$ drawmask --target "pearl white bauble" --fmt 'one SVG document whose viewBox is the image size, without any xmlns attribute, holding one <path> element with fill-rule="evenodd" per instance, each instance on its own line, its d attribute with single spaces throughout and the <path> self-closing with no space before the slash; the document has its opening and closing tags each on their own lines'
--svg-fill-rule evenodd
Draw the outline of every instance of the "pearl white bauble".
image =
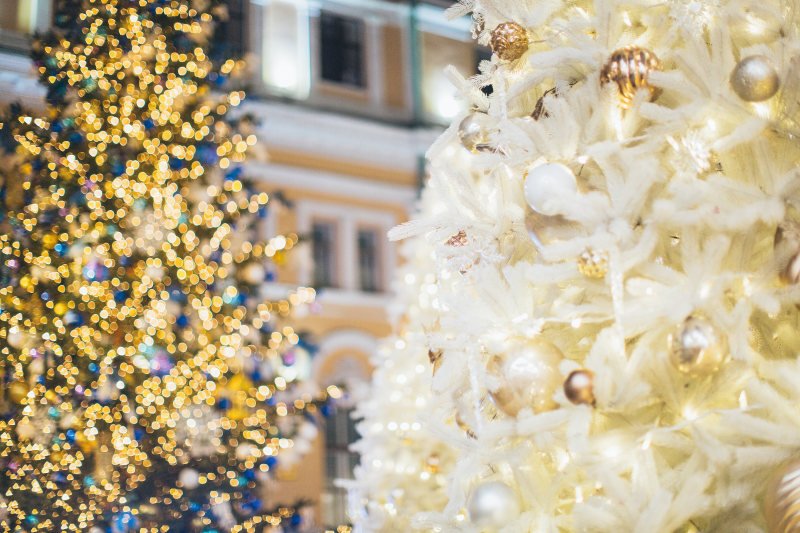
<svg viewBox="0 0 800 533">
<path fill-rule="evenodd" d="M 191 490 L 199 486 L 199 478 L 200 476 L 198 471 L 192 468 L 185 468 L 180 471 L 179 476 L 179 481 L 183 486 L 185 488 Z"/>
<path fill-rule="evenodd" d="M 730 82 L 735 93 L 743 100 L 751 102 L 763 101 L 769 99 L 778 91 L 780 84 L 780 77 L 768 57 L 761 55 L 754 55 L 742 59 L 736 66 L 731 75 Z"/>
<path fill-rule="evenodd" d="M 501 528 L 518 517 L 520 513 L 520 505 L 518 495 L 505 483 L 498 481 L 490 481 L 482 483 L 474 488 L 468 499 L 467 508 L 470 520 L 477 526 L 487 528 Z"/>
<path fill-rule="evenodd" d="M 577 183 L 574 173 L 567 167 L 560 163 L 547 163 L 529 170 L 525 177 L 524 184 L 524 194 L 527 202 L 533 210 L 544 215 L 551 216 L 561 214 L 557 207 L 568 199 L 577 195 L 578 191 Z"/>
<path fill-rule="evenodd" d="M 7 337 L 7 341 L 9 345 L 13 348 L 18 349 L 23 347 L 25 343 L 26 339 L 26 334 L 16 327 L 14 327 L 9 330 Z"/>
<path fill-rule="evenodd" d="M 564 355 L 555 345 L 541 338 L 527 339 L 517 338 L 508 342 L 503 354 L 496 355 L 490 360 L 487 370 L 497 379 L 497 384 L 489 391 L 490 397 L 498 409 L 509 416 L 516 416 L 522 408 L 530 407 L 537 413 L 549 410 L 556 406 L 553 395 L 562 385 L 562 377 L 557 368 Z"/>
<path fill-rule="evenodd" d="M 251 284 L 258 284 L 264 282 L 266 275 L 264 266 L 256 262 L 252 262 L 243 267 L 241 272 L 243 280 Z"/>
</svg>

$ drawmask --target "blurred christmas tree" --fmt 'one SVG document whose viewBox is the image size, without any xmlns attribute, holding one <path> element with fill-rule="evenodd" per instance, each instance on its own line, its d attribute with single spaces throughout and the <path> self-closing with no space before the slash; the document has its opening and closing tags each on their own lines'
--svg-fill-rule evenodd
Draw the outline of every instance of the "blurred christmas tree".
<svg viewBox="0 0 800 533">
<path fill-rule="evenodd" d="M 283 321 L 295 307 L 313 300 L 314 291 L 302 288 L 273 303 L 260 292 L 271 262 L 294 246 L 297 236 L 277 236 L 264 243 L 252 243 L 253 222 L 265 212 L 268 196 L 251 189 L 237 165 L 255 139 L 244 123 L 233 125 L 220 119 L 245 96 L 240 92 L 218 93 L 237 64 L 233 61 L 213 62 L 207 49 L 214 15 L 223 15 L 214 1 L 180 2 L 161 0 L 85 0 L 59 3 L 54 31 L 35 42 L 33 56 L 47 90 L 47 117 L 33 117 L 14 110 L 4 126 L 5 144 L 13 150 L 3 171 L 0 348 L 4 381 L 0 433 L 4 527 L 16 531 L 224 531 L 262 512 L 256 480 L 270 470 L 282 450 L 291 449 L 294 433 L 310 435 L 316 392 L 299 381 L 296 368 L 314 349 Z"/>
<path fill-rule="evenodd" d="M 431 408 L 433 379 L 441 366 L 440 353 L 428 349 L 428 332 L 437 329 L 435 260 L 432 247 L 420 236 L 402 243 L 401 256 L 405 261 L 395 280 L 397 298 L 393 310 L 396 333 L 384 340 L 374 359 L 375 369 L 369 388 L 357 407 L 354 417 L 364 419 L 357 425 L 361 438 L 352 448 L 360 453 L 360 464 L 355 470 L 355 480 L 348 483 L 349 512 L 356 532 L 373 531 L 409 531 L 417 513 L 441 509 L 447 504 L 446 477 L 451 473 L 455 460 L 455 450 L 443 442 L 442 432 L 459 432 L 458 428 L 449 426 L 431 427 L 426 424 L 426 412 Z M 433 214 L 436 204 L 432 191 L 427 191 L 420 205 L 420 213 Z"/>
</svg>

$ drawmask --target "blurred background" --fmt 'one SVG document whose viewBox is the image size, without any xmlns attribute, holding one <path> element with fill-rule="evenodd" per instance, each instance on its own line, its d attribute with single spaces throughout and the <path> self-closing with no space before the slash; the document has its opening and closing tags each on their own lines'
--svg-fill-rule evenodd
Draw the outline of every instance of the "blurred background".
<svg viewBox="0 0 800 533">
<path fill-rule="evenodd" d="M 345 490 L 337 486 L 337 480 L 350 478 L 358 457 L 347 448 L 357 437 L 349 406 L 372 372 L 371 359 L 379 340 L 391 331 L 388 314 L 397 259 L 394 245 L 387 240 L 385 232 L 409 217 L 425 174 L 424 152 L 451 119 L 465 111 L 443 71 L 451 64 L 463 74 L 477 73 L 477 63 L 490 57 L 490 51 L 474 45 L 468 18 L 448 22 L 443 14 L 448 1 L 330 0 L 227 0 L 227 19 L 218 24 L 215 37 L 217 53 L 246 59 L 246 69 L 237 83 L 247 91 L 247 100 L 238 112 L 251 115 L 258 126 L 258 143 L 244 169 L 250 178 L 277 200 L 260 223 L 263 236 L 297 233 L 302 245 L 277 263 L 272 284 L 277 295 L 292 285 L 313 286 L 319 295 L 307 314 L 295 320 L 296 328 L 311 333 L 315 347 L 307 362 L 297 366 L 301 379 L 310 379 L 341 399 L 341 408 L 323 419 L 311 452 L 304 459 L 279 473 L 278 481 L 265 489 L 270 505 L 306 500 L 312 503 L 315 525 L 332 527 L 347 523 Z M 0 102 L 7 104 L 17 102 L 34 109 L 44 107 L 44 89 L 38 85 L 28 54 L 34 32 L 47 30 L 52 22 L 53 0 L 0 0 Z"/>
</svg>

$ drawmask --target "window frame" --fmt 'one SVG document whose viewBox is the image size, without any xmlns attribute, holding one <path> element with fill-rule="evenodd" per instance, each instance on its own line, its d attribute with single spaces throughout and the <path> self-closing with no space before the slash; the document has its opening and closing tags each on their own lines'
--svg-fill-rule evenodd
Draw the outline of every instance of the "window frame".
<svg viewBox="0 0 800 533">
<path fill-rule="evenodd" d="M 341 277 L 340 254 L 338 249 L 340 244 L 340 226 L 334 218 L 330 217 L 315 217 L 312 218 L 309 231 L 310 235 L 312 271 L 311 285 L 323 289 L 340 288 L 341 284 Z M 315 228 L 318 224 L 323 225 L 328 225 L 331 229 L 331 240 L 330 253 L 331 257 L 328 258 L 328 265 L 330 265 L 329 279 L 330 283 L 320 284 L 317 278 L 317 267 L 315 245 Z"/>
<path fill-rule="evenodd" d="M 357 289 L 362 292 L 371 293 L 377 293 L 386 292 L 386 287 L 385 270 L 382 264 L 384 260 L 382 250 L 385 244 L 381 238 L 381 229 L 377 226 L 370 224 L 359 224 L 356 229 L 356 255 L 358 274 L 358 282 Z M 364 276 L 361 252 L 361 234 L 366 231 L 373 233 L 375 237 L 374 264 L 374 288 L 366 288 L 364 282 Z"/>
<path fill-rule="evenodd" d="M 338 286 L 328 289 L 343 292 L 376 295 L 386 294 L 390 290 L 386 282 L 391 279 L 397 261 L 393 244 L 387 238 L 379 239 L 379 262 L 379 279 L 383 282 L 377 292 L 368 292 L 360 290 L 358 266 L 358 247 L 357 238 L 358 228 L 376 228 L 379 238 L 398 223 L 395 214 L 387 208 L 386 210 L 368 209 L 346 204 L 303 199 L 296 202 L 297 227 L 300 235 L 310 235 L 315 220 L 334 220 L 337 224 L 337 244 Z M 306 252 L 306 261 L 302 261 L 298 269 L 298 284 L 309 285 L 313 283 L 313 251 L 309 245 Z"/>
<path fill-rule="evenodd" d="M 369 82 L 367 56 L 368 34 L 367 22 L 362 18 L 327 9 L 321 9 L 317 17 L 318 36 L 317 55 L 319 79 L 320 84 L 360 92 L 366 92 L 369 87 Z M 338 19 L 345 22 L 340 29 L 343 35 L 340 46 L 333 46 L 334 49 L 354 48 L 358 45 L 358 82 L 352 82 L 325 77 L 325 52 L 327 48 L 325 40 L 325 18 Z M 349 23 L 357 25 L 360 42 L 356 43 L 345 43 L 347 31 L 343 26 Z M 348 44 L 352 46 L 343 46 Z"/>
</svg>

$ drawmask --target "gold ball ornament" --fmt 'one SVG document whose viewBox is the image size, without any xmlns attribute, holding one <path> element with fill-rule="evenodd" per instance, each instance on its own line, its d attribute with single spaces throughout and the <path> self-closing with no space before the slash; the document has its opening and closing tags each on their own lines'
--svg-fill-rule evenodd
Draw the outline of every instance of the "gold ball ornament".
<svg viewBox="0 0 800 533">
<path fill-rule="evenodd" d="M 562 380 L 557 368 L 563 357 L 562 352 L 553 344 L 541 338 L 532 339 L 511 339 L 502 355 L 495 355 L 490 361 L 487 369 L 496 379 L 498 383 L 489 393 L 491 400 L 500 411 L 510 416 L 516 416 L 522 408 L 531 407 L 536 414 L 556 407 L 553 395 L 561 384 Z"/>
<path fill-rule="evenodd" d="M 777 470 L 768 483 L 764 499 L 764 511 L 769 533 L 800 533 L 800 459 L 794 459 Z"/>
<path fill-rule="evenodd" d="M 30 390 L 28 384 L 23 381 L 18 380 L 11 383 L 7 388 L 8 395 L 10 399 L 16 403 L 21 403 L 27 396 Z"/>
<path fill-rule="evenodd" d="M 607 252 L 588 249 L 581 254 L 577 261 L 577 268 L 580 273 L 586 277 L 599 279 L 605 277 L 608 271 L 608 267 L 609 257 Z"/>
<path fill-rule="evenodd" d="M 780 86 L 780 78 L 770 59 L 762 55 L 753 55 L 742 59 L 736 66 L 731 74 L 730 81 L 733 91 L 743 100 L 750 102 L 757 102 L 766 100 L 775 95 Z"/>
<path fill-rule="evenodd" d="M 578 405 L 584 404 L 587 405 L 595 405 L 595 399 L 593 391 L 594 372 L 586 369 L 580 369 L 571 372 L 568 376 L 564 383 L 564 392 L 568 400 L 572 403 Z"/>
<path fill-rule="evenodd" d="M 488 133 L 489 129 L 489 117 L 484 113 L 477 111 L 471 111 L 459 124 L 457 134 L 462 145 L 471 152 L 476 153 L 482 151 L 488 151 L 492 150 Z"/>
<path fill-rule="evenodd" d="M 729 353 L 727 339 L 711 321 L 701 316 L 694 315 L 687 317 L 668 338 L 670 361 L 679 371 L 695 377 L 707 376 L 717 371 L 722 364 L 728 359 Z"/>
<path fill-rule="evenodd" d="M 524 27 L 517 23 L 513 22 L 506 22 L 498 25 L 491 31 L 490 40 L 490 45 L 493 52 L 501 59 L 505 61 L 514 61 L 520 58 L 528 49 L 528 34 Z"/>
<path fill-rule="evenodd" d="M 656 99 L 660 90 L 648 84 L 648 78 L 651 72 L 662 70 L 661 62 L 653 52 L 636 46 L 627 46 L 613 52 L 601 71 L 600 78 L 602 84 L 613 83 L 618 87 L 621 107 L 627 108 L 638 90 L 643 89 L 648 91 L 650 100 Z"/>
</svg>

